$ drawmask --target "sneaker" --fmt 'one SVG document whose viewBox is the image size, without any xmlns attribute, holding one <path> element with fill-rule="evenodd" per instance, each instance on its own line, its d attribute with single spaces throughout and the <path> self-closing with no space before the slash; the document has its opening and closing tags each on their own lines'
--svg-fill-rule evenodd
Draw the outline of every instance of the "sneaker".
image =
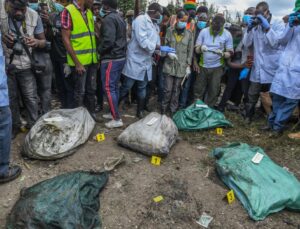
<svg viewBox="0 0 300 229">
<path fill-rule="evenodd" d="M 6 175 L 2 175 L 2 177 L 0 174 L 0 183 L 4 183 L 9 182 L 15 179 L 20 176 L 20 175 L 22 171 L 20 167 L 18 166 L 14 166 L 10 167 L 7 174 Z"/>
<path fill-rule="evenodd" d="M 102 117 L 105 119 L 112 120 L 113 118 L 111 114 L 112 113 L 107 113 L 109 114 L 104 114 Z"/>
<path fill-rule="evenodd" d="M 111 120 L 110 122 L 106 123 L 105 124 L 106 127 L 109 128 L 118 128 L 123 126 L 123 123 L 121 119 L 119 120 Z"/>
</svg>

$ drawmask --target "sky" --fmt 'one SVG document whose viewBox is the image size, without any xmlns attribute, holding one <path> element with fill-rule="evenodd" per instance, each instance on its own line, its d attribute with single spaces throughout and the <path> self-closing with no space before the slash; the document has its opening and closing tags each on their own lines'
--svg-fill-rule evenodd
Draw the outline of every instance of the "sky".
<svg viewBox="0 0 300 229">
<path fill-rule="evenodd" d="M 231 12 L 233 17 L 235 15 L 237 11 L 243 12 L 246 9 L 251 6 L 257 6 L 255 5 L 261 1 L 259 0 L 207 0 L 207 1 L 209 5 L 212 3 L 216 4 L 220 9 L 221 12 L 226 6 L 230 13 Z M 281 18 L 286 15 L 291 13 L 295 5 L 295 0 L 265 0 L 269 3 L 271 11 L 275 18 Z M 170 0 L 159 0 L 159 3 L 165 6 L 167 5 Z"/>
</svg>

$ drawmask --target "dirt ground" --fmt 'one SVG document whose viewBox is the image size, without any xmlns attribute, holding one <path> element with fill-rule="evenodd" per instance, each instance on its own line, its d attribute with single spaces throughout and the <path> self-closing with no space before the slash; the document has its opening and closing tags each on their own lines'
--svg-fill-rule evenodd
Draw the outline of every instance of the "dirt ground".
<svg viewBox="0 0 300 229">
<path fill-rule="evenodd" d="M 215 173 L 214 159 L 208 155 L 213 148 L 232 142 L 243 142 L 262 147 L 269 156 L 277 163 L 288 168 L 300 179 L 300 142 L 291 140 L 285 135 L 278 139 L 273 139 L 258 130 L 259 126 L 265 124 L 263 115 L 251 126 L 246 126 L 239 114 L 227 112 L 226 117 L 235 124 L 233 129 L 224 129 L 224 136 L 218 136 L 215 130 L 190 133 L 180 133 L 180 140 L 172 149 L 168 157 L 163 160 L 161 166 L 151 166 L 149 158 L 118 146 L 115 139 L 125 128 L 109 131 L 106 135 L 106 141 L 98 143 L 92 139 L 95 134 L 104 131 L 104 123 L 98 123 L 89 141 L 77 150 L 75 154 L 60 160 L 49 162 L 23 159 L 20 154 L 20 150 L 25 134 L 20 134 L 13 143 L 12 150 L 12 161 L 23 167 L 23 175 L 15 181 L 0 186 L 0 227 L 4 229 L 7 215 L 18 198 L 21 189 L 66 172 L 78 170 L 96 170 L 101 168 L 108 157 L 125 154 L 126 162 L 111 173 L 108 183 L 100 195 L 100 201 L 101 205 L 99 213 L 103 222 L 103 228 L 112 229 L 142 228 L 153 229 L 176 229 L 203 228 L 195 222 L 204 212 L 213 217 L 209 228 L 300 228 L 300 214 L 285 210 L 267 217 L 264 221 L 256 222 L 250 219 L 240 202 L 236 201 L 230 205 L 223 199 L 228 191 Z M 158 203 L 154 203 L 153 198 L 161 195 L 165 199 Z M 128 117 L 124 119 L 127 126 L 137 119 Z M 129 114 L 133 115 L 135 107 L 129 109 Z M 201 150 L 197 149 L 199 145 L 207 147 Z"/>
</svg>

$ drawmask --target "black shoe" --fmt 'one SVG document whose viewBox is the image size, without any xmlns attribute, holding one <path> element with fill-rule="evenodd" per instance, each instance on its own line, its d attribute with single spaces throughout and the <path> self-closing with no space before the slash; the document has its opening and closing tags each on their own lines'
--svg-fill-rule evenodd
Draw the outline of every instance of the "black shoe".
<svg viewBox="0 0 300 229">
<path fill-rule="evenodd" d="M 144 113 L 145 103 L 145 99 L 138 99 L 137 109 L 137 113 L 136 116 L 140 119 L 144 118 L 145 114 Z"/>
<path fill-rule="evenodd" d="M 0 183 L 6 183 L 11 181 L 15 179 L 20 176 L 20 175 L 22 171 L 21 167 L 17 166 L 13 166 L 9 168 L 7 175 L 1 176 L 0 177 Z"/>
<path fill-rule="evenodd" d="M 245 120 L 245 124 L 250 125 L 252 123 L 252 119 L 250 117 L 246 117 Z"/>
<path fill-rule="evenodd" d="M 230 104 L 226 104 L 228 105 L 226 107 L 228 111 L 239 111 L 240 110 L 238 106 Z"/>
<path fill-rule="evenodd" d="M 144 110 L 150 113 L 151 111 L 151 109 L 147 106 L 149 105 L 145 105 L 144 108 Z"/>
<path fill-rule="evenodd" d="M 97 113 L 90 113 L 92 117 L 95 122 L 99 123 L 103 121 L 103 119 L 102 119 L 95 114 Z"/>
<path fill-rule="evenodd" d="M 11 135 L 11 139 L 14 140 L 21 131 L 20 132 L 20 128 L 13 128 L 12 131 Z"/>
<path fill-rule="evenodd" d="M 96 105 L 95 110 L 96 113 L 98 113 L 103 110 L 103 106 L 101 105 Z"/>
<path fill-rule="evenodd" d="M 215 109 L 220 112 L 223 113 L 225 112 L 225 108 L 223 107 L 217 106 Z"/>
<path fill-rule="evenodd" d="M 271 127 L 267 125 L 268 126 L 264 126 L 260 128 L 259 129 L 259 130 L 264 131 L 270 131 L 273 129 Z"/>
</svg>

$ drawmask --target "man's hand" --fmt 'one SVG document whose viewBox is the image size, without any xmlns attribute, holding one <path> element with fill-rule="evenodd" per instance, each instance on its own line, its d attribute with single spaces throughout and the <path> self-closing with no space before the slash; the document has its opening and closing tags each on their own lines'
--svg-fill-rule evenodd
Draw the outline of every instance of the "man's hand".
<svg viewBox="0 0 300 229">
<path fill-rule="evenodd" d="M 80 64 L 76 64 L 75 68 L 77 73 L 80 75 L 83 75 L 86 71 L 85 67 L 81 64 L 79 63 Z"/>
<path fill-rule="evenodd" d="M 40 16 L 43 22 L 48 25 L 50 24 L 49 15 L 50 14 L 42 13 L 41 12 Z"/>
<path fill-rule="evenodd" d="M 224 54 L 223 55 L 225 59 L 229 59 L 231 57 L 231 53 L 229 52 L 224 52 Z"/>
<path fill-rule="evenodd" d="M 35 48 L 39 47 L 40 43 L 41 42 L 37 39 L 29 37 L 30 38 L 25 38 L 25 41 L 26 45 L 30 47 Z"/>
<path fill-rule="evenodd" d="M 2 39 L 4 43 L 7 47 L 8 48 L 13 48 L 14 42 L 14 36 L 11 32 L 10 34 L 5 34 L 2 38 Z"/>
<path fill-rule="evenodd" d="M 196 58 L 194 58 L 193 63 L 193 69 L 196 73 L 200 73 L 200 67 L 198 63 L 197 62 Z"/>
<path fill-rule="evenodd" d="M 206 45 L 202 45 L 201 48 L 201 52 L 203 53 L 208 51 L 208 47 Z"/>
<path fill-rule="evenodd" d="M 263 27 L 263 30 L 264 28 L 267 32 L 270 28 L 270 24 L 267 19 L 263 16 L 259 14 L 258 16 L 257 14 L 257 18 L 259 18 L 261 22 L 261 26 Z"/>
</svg>

